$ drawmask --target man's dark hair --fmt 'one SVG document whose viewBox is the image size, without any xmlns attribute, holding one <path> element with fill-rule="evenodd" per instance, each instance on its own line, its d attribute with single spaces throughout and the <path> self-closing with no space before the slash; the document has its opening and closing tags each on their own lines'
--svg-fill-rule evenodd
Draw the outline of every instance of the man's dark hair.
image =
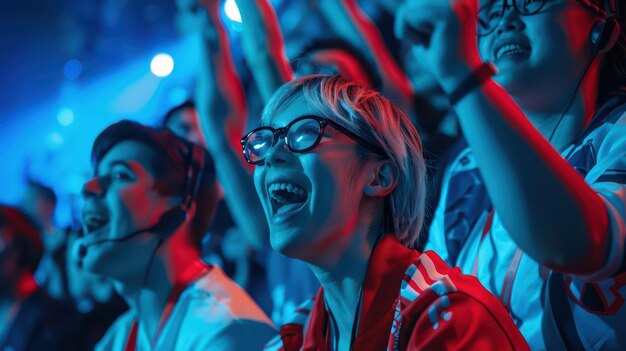
<svg viewBox="0 0 626 351">
<path fill-rule="evenodd" d="M 30 178 L 26 180 L 27 187 L 32 189 L 36 191 L 38 195 L 48 201 L 55 207 L 57 203 L 57 197 L 53 189 L 47 186 L 40 182 Z"/>
<path fill-rule="evenodd" d="M 166 113 L 161 122 L 161 127 L 162 127 L 166 128 L 171 119 L 177 114 L 185 110 L 190 109 L 195 109 L 196 107 L 195 103 L 191 100 L 187 100 L 182 103 L 173 107 Z"/>
<path fill-rule="evenodd" d="M 27 269 L 33 274 L 38 266 L 43 254 L 43 244 L 40 231 L 37 225 L 22 211 L 15 207 L 4 205 L 0 205 L 0 228 L 7 229 L 13 234 L 13 245 L 16 245 L 19 252 L 19 260 L 20 268 Z"/>
<path fill-rule="evenodd" d="M 180 195 L 183 202 L 184 189 L 187 181 L 187 172 L 188 166 L 187 156 L 193 144 L 177 136 L 167 129 L 158 129 L 146 126 L 139 123 L 127 120 L 123 120 L 108 127 L 97 137 L 93 145 L 91 157 L 94 170 L 105 155 L 116 145 L 124 141 L 134 141 L 139 142 L 151 148 L 154 152 L 154 156 L 149 161 L 151 166 L 154 171 L 158 190 L 164 196 Z M 217 184 L 214 164 L 209 154 L 200 146 L 195 147 L 201 150 L 204 159 L 204 163 L 197 193 L 195 195 L 196 211 L 191 223 L 192 229 L 192 242 L 200 250 L 202 239 L 213 219 L 217 203 Z"/>
<path fill-rule="evenodd" d="M 311 64 L 311 60 L 309 57 L 314 53 L 327 50 L 340 50 L 348 54 L 356 60 L 362 68 L 362 70 L 366 75 L 373 89 L 380 91 L 382 87 L 382 83 L 377 69 L 360 50 L 356 48 L 347 41 L 339 38 L 332 38 L 326 39 L 315 40 L 303 48 L 301 52 L 292 62 L 294 71 L 298 71 L 298 67 L 303 64 Z M 340 72 L 312 72 L 318 74 L 325 74 L 338 75 Z"/>
</svg>

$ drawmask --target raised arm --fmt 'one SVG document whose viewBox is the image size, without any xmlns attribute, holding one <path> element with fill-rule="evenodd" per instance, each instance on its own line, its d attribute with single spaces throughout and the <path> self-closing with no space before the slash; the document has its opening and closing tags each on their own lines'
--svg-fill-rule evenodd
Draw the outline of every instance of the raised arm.
<svg viewBox="0 0 626 351">
<path fill-rule="evenodd" d="M 519 247 L 540 263 L 563 272 L 578 274 L 589 274 L 600 270 L 608 262 L 610 238 L 607 209 L 602 199 L 566 161 L 533 125 L 507 92 L 491 78 L 465 96 L 454 106 L 465 136 L 473 152 L 491 200 L 503 224 Z M 455 90 L 470 73 L 482 64 L 477 47 L 476 22 L 478 7 L 478 0 L 437 1 L 410 0 L 399 13 L 396 25 L 396 35 L 408 36 L 410 31 L 421 32 L 425 29 L 431 33 L 430 45 L 420 44 L 421 53 L 448 94 Z"/>
<path fill-rule="evenodd" d="M 356 0 L 318 0 L 320 10 L 328 22 L 338 34 L 348 41 L 355 47 L 364 48 L 364 53 L 370 53 L 380 73 L 383 85 L 383 92 L 395 102 L 406 108 L 410 108 L 413 95 L 413 89 L 408 78 L 388 50 L 378 29 L 375 24 L 362 10 Z"/>
<path fill-rule="evenodd" d="M 242 39 L 243 51 L 263 100 L 266 104 L 276 90 L 283 84 L 293 79 L 294 75 L 285 52 L 285 47 L 283 37 L 276 14 L 269 0 L 236 0 L 241 14 L 243 26 Z"/>
<path fill-rule="evenodd" d="M 268 230 L 266 219 L 255 189 L 250 169 L 243 157 L 239 141 L 246 127 L 247 113 L 247 106 L 243 87 L 235 68 L 232 58 L 227 34 L 219 16 L 219 0 L 201 0 L 200 3 L 207 11 L 202 33 L 202 56 L 196 96 L 201 125 L 205 135 L 207 147 L 214 159 L 218 179 L 226 194 L 225 199 L 234 221 L 253 247 L 259 248 L 268 240 Z"/>
</svg>

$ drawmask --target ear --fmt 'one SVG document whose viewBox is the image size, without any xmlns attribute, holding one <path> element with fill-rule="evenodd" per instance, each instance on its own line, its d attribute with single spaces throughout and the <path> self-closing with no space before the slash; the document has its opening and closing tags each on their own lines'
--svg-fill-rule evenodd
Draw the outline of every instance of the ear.
<svg viewBox="0 0 626 351">
<path fill-rule="evenodd" d="M 370 176 L 367 183 L 364 188 L 364 194 L 369 196 L 384 197 L 390 194 L 395 188 L 397 184 L 397 170 L 391 163 L 389 160 L 383 160 L 375 163 L 370 171 Z"/>
</svg>

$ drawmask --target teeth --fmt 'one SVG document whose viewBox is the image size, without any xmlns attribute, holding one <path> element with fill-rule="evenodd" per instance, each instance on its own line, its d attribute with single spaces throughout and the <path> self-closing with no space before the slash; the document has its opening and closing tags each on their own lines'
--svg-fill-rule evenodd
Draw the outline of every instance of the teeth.
<svg viewBox="0 0 626 351">
<path fill-rule="evenodd" d="M 517 53 L 522 53 L 528 50 L 525 49 L 525 48 L 520 45 L 511 43 L 512 44 L 507 44 L 499 48 L 496 53 L 496 59 L 500 58 L 506 54 Z"/>
<path fill-rule="evenodd" d="M 285 190 L 289 192 L 300 196 L 305 194 L 306 193 L 304 189 L 303 190 L 300 186 L 290 183 L 274 183 L 270 185 L 268 189 L 270 193 L 272 193 L 279 190 Z"/>
<path fill-rule="evenodd" d="M 84 222 L 87 228 L 88 232 L 91 232 L 96 230 L 104 226 L 108 223 L 108 219 L 106 217 L 102 217 L 97 215 L 89 215 L 85 217 Z"/>
<path fill-rule="evenodd" d="M 284 204 L 289 203 L 293 200 L 285 197 L 285 194 L 278 193 L 278 191 L 285 191 L 299 197 L 306 196 L 306 191 L 298 185 L 291 183 L 285 183 L 279 182 L 281 183 L 275 183 L 271 184 L 268 188 L 270 197 L 275 201 L 280 204 Z"/>
</svg>

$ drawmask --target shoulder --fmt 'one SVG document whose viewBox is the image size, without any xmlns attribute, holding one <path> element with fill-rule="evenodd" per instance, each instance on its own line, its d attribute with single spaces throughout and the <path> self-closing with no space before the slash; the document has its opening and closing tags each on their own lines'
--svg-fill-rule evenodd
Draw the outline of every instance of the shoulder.
<svg viewBox="0 0 626 351">
<path fill-rule="evenodd" d="M 421 349 L 444 349 L 452 341 L 461 349 L 471 349 L 481 345 L 493 345 L 500 349 L 527 349 L 528 347 L 522 336 L 505 309 L 499 301 L 481 285 L 475 277 L 462 274 L 458 268 L 449 268 L 435 253 L 431 251 L 420 255 L 416 262 L 407 269 L 401 290 L 401 303 L 403 307 L 399 317 L 404 329 L 399 338 L 411 349 L 415 347 Z"/>
<path fill-rule="evenodd" d="M 439 350 L 450 348 L 468 350 L 488 349 L 509 350 L 529 350 L 527 343 L 511 319 L 505 311 L 498 311 L 497 300 L 487 301 L 467 292 L 457 291 L 434 297 L 426 304 L 420 312 L 414 316 L 414 321 L 405 332 L 405 337 L 400 340 L 406 345 L 406 349 Z"/>
<path fill-rule="evenodd" d="M 294 312 L 290 315 L 280 329 L 279 335 L 277 335 L 267 343 L 263 349 L 265 351 L 275 351 L 289 349 L 299 349 L 302 345 L 304 338 L 305 330 L 306 330 L 314 308 L 316 296 L 311 297 L 313 298 L 308 299 L 296 308 Z"/>
<path fill-rule="evenodd" d="M 134 314 L 129 310 L 118 317 L 108 329 L 105 334 L 95 347 L 95 350 L 102 350 L 123 349 L 135 319 Z"/>
<path fill-rule="evenodd" d="M 272 326 L 272 323 L 260 308 L 248 294 L 239 286 L 229 278 L 225 274 L 219 267 L 213 267 L 210 272 L 195 283 L 191 288 L 186 291 L 185 296 L 196 309 L 208 309 L 212 314 L 221 316 L 227 320 L 251 320 L 267 324 Z"/>
<path fill-rule="evenodd" d="M 626 152 L 626 104 L 608 104 L 598 113 L 585 132 L 584 137 L 575 142 L 574 146 L 565 151 L 565 155 L 569 163 L 591 183 L 614 180 L 616 178 L 612 174 L 613 169 L 621 169 L 624 163 L 622 159 Z"/>
<path fill-rule="evenodd" d="M 268 341 L 278 333 L 273 328 L 267 324 L 251 320 L 234 320 L 214 334 L 212 337 L 208 338 L 205 337 L 190 344 L 190 349 L 217 350 L 261 350 Z"/>
</svg>

